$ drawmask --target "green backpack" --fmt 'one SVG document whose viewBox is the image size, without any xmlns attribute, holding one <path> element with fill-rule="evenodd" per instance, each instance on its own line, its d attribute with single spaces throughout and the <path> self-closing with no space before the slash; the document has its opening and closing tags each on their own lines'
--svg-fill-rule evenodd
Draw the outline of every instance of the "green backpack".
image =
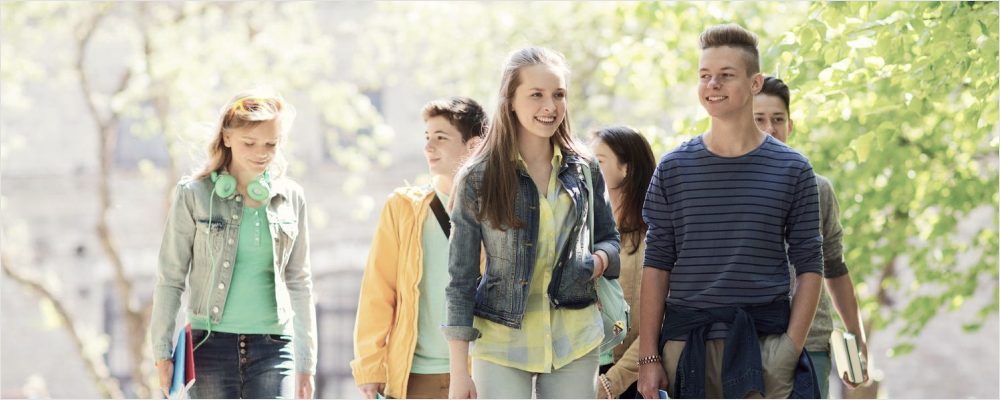
<svg viewBox="0 0 1000 400">
<path fill-rule="evenodd" d="M 598 307 L 601 313 L 604 329 L 604 338 L 600 346 L 600 365 L 605 365 L 613 362 L 613 349 L 624 341 L 630 324 L 630 308 L 624 298 L 623 290 L 618 279 L 610 279 L 600 276 L 595 282 L 598 298 Z M 588 212 L 588 220 L 590 228 L 590 251 L 593 252 L 594 242 L 594 211 L 593 202 L 594 198 L 591 168 L 589 164 L 583 168 L 589 195 Z"/>
</svg>

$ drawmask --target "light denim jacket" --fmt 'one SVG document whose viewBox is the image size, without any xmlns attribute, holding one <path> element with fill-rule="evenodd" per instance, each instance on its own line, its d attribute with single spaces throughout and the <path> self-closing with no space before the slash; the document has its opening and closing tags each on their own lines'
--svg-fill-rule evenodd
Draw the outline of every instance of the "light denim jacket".
<svg viewBox="0 0 1000 400">
<path fill-rule="evenodd" d="M 212 324 L 220 323 L 233 274 L 244 202 L 239 194 L 227 200 L 212 195 L 214 185 L 208 177 L 200 179 L 184 179 L 177 185 L 165 228 L 159 255 L 158 278 L 155 288 L 150 331 L 153 353 L 156 360 L 172 357 L 176 317 L 186 285 L 190 283 L 190 295 L 187 309 L 190 320 L 206 320 L 210 315 Z M 291 180 L 283 177 L 272 180 L 266 215 L 273 241 L 275 292 L 279 324 L 293 318 L 296 373 L 315 374 L 317 344 L 316 321 L 311 279 L 306 204 L 301 187 Z M 210 198 L 212 215 L 209 216 Z M 216 264 L 213 274 L 212 261 Z"/>
<path fill-rule="evenodd" d="M 449 272 L 452 278 L 446 289 L 447 309 L 447 326 L 442 328 L 447 339 L 473 341 L 481 335 L 472 325 L 474 315 L 511 327 L 520 329 L 536 255 L 535 246 L 539 229 L 539 193 L 528 172 L 519 166 L 517 170 L 518 186 L 514 204 L 515 215 L 526 224 L 525 228 L 501 230 L 486 222 L 480 222 L 476 216 L 481 208 L 479 195 L 485 163 L 477 163 L 470 166 L 456 185 L 454 205 L 451 215 L 453 227 L 450 243 Z M 593 280 L 593 256 L 588 249 L 590 242 L 588 215 L 589 197 L 583 168 L 591 167 L 594 189 L 594 250 L 604 250 L 610 262 L 603 276 L 612 279 L 617 278 L 620 270 L 619 255 L 620 240 L 605 192 L 604 182 L 597 163 L 572 154 L 566 154 L 558 173 L 559 183 L 570 195 L 574 206 L 569 216 L 574 222 L 564 248 L 559 251 L 552 279 L 547 290 L 552 307 L 578 309 L 594 304 L 597 298 Z M 487 254 L 484 275 L 480 277 L 480 243 Z"/>
</svg>

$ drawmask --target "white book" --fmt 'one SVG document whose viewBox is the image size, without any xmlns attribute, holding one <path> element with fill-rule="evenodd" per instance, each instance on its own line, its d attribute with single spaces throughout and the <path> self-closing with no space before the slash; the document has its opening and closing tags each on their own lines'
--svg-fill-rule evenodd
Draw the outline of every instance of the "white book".
<svg viewBox="0 0 1000 400">
<path fill-rule="evenodd" d="M 849 381 L 856 384 L 863 382 L 865 365 L 859 347 L 857 339 L 854 334 L 838 330 L 834 330 L 831 335 L 830 341 L 831 351 L 838 370 L 838 376 L 843 377 L 846 373 Z"/>
</svg>

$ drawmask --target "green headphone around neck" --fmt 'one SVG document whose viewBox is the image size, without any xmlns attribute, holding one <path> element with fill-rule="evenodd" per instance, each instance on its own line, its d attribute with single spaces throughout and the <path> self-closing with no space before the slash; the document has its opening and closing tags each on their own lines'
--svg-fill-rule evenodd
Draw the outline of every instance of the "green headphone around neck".
<svg viewBox="0 0 1000 400">
<path fill-rule="evenodd" d="M 221 174 L 214 170 L 211 174 L 211 179 L 215 184 L 214 189 L 214 193 L 221 198 L 230 198 L 235 194 L 237 186 L 237 182 L 235 177 L 225 172 Z M 270 179 L 269 172 L 266 171 L 254 179 L 247 185 L 247 193 L 250 198 L 256 201 L 261 202 L 265 201 L 270 195 Z"/>
</svg>

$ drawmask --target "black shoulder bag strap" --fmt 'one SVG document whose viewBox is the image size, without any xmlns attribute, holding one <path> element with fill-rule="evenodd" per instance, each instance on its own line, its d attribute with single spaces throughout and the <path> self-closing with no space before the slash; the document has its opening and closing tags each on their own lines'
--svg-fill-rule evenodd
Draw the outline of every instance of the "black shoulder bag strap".
<svg viewBox="0 0 1000 400">
<path fill-rule="evenodd" d="M 430 206 L 436 217 L 446 237 L 450 239 L 450 218 L 445 210 L 443 205 L 440 199 L 435 193 L 433 198 L 430 204 Z"/>
</svg>

